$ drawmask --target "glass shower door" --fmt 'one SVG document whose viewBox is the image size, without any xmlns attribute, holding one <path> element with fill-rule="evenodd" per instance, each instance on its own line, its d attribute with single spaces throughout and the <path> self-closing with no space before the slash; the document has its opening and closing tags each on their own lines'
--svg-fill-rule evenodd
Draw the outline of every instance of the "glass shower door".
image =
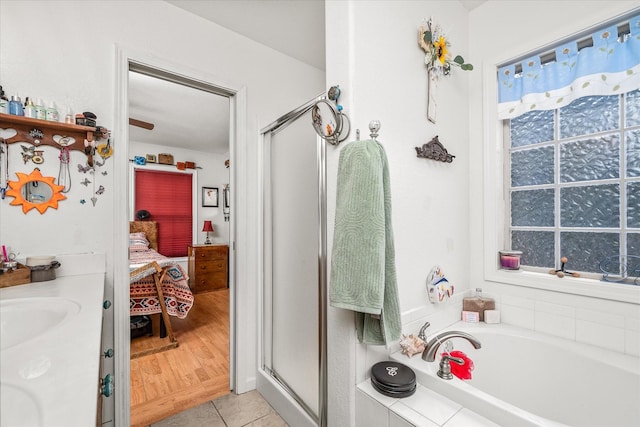
<svg viewBox="0 0 640 427">
<path fill-rule="evenodd" d="M 320 287 L 323 244 L 321 222 L 320 182 L 323 177 L 320 173 L 321 145 L 311 126 L 310 113 L 306 112 L 299 120 L 293 120 L 287 126 L 265 135 L 264 156 L 265 161 L 264 190 L 265 224 L 264 257 L 265 285 L 263 291 L 263 367 L 311 417 L 318 421 L 320 414 L 320 339 L 319 331 Z"/>
</svg>

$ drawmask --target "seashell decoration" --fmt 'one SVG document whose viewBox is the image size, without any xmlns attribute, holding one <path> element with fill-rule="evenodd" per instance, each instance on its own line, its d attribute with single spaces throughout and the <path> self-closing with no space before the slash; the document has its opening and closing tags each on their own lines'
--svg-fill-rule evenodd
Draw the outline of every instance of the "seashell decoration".
<svg viewBox="0 0 640 427">
<path fill-rule="evenodd" d="M 424 350 L 426 345 L 424 341 L 418 337 L 412 334 L 407 335 L 403 334 L 399 343 L 401 348 L 401 352 L 411 358 L 415 354 L 422 353 Z"/>
</svg>

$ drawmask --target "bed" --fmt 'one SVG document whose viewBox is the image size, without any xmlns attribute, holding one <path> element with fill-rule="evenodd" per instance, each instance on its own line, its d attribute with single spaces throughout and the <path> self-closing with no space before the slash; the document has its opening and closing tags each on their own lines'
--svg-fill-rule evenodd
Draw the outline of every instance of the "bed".
<svg viewBox="0 0 640 427">
<path fill-rule="evenodd" d="M 169 315 L 184 319 L 193 305 L 194 298 L 188 284 L 188 276 L 182 267 L 170 259 L 157 252 L 157 223 L 152 221 L 131 221 L 130 226 L 129 259 L 130 265 L 130 315 L 135 316 L 155 314 L 161 314 L 161 318 L 171 343 L 168 347 L 174 347 L 178 345 L 172 330 Z M 155 350 L 160 352 L 163 348 Z"/>
</svg>

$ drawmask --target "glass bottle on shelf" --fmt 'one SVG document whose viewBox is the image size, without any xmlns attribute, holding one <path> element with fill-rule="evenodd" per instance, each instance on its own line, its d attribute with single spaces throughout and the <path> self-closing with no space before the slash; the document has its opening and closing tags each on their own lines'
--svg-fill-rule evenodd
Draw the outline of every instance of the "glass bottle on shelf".
<svg viewBox="0 0 640 427">
<path fill-rule="evenodd" d="M 58 122 L 59 120 L 59 114 L 54 102 L 51 102 L 50 106 L 46 109 L 46 120 Z"/>
<path fill-rule="evenodd" d="M 25 108 L 24 109 L 24 113 L 25 117 L 34 118 L 36 118 L 36 109 L 34 104 L 31 98 L 27 97 L 26 100 Z"/>
<path fill-rule="evenodd" d="M 35 106 L 35 110 L 36 116 L 35 118 L 42 120 L 46 120 L 46 109 L 42 100 L 38 99 Z"/>
<path fill-rule="evenodd" d="M 24 116 L 24 112 L 21 100 L 19 96 L 16 96 L 12 95 L 11 100 L 10 102 L 9 100 L 9 114 L 15 115 L 18 116 Z"/>
</svg>

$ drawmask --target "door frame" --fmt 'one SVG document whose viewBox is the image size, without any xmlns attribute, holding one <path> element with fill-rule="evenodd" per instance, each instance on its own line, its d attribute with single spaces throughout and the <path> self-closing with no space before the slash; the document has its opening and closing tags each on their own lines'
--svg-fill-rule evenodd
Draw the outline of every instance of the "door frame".
<svg viewBox="0 0 640 427">
<path fill-rule="evenodd" d="M 239 365 L 239 357 L 247 352 L 244 340 L 237 337 L 237 331 L 246 330 L 242 306 L 237 303 L 238 289 L 235 273 L 247 263 L 246 256 L 237 256 L 236 243 L 246 248 L 247 226 L 245 216 L 237 214 L 245 204 L 246 184 L 242 178 L 246 173 L 246 158 L 238 153 L 246 153 L 246 87 L 225 82 L 207 73 L 120 46 L 115 45 L 115 57 L 114 146 L 114 191 L 120 196 L 114 198 L 113 288 L 114 377 L 117 391 L 114 395 L 115 412 L 114 425 L 130 425 L 130 352 L 128 235 L 130 215 L 128 178 L 129 170 L 129 118 L 128 76 L 131 67 L 149 72 L 154 75 L 183 82 L 228 97 L 230 102 L 230 162 L 234 166 L 230 175 L 231 197 L 231 206 L 235 207 L 230 214 L 229 289 L 230 334 L 229 347 L 229 367 L 230 389 L 241 393 L 255 378 L 255 371 Z"/>
</svg>

